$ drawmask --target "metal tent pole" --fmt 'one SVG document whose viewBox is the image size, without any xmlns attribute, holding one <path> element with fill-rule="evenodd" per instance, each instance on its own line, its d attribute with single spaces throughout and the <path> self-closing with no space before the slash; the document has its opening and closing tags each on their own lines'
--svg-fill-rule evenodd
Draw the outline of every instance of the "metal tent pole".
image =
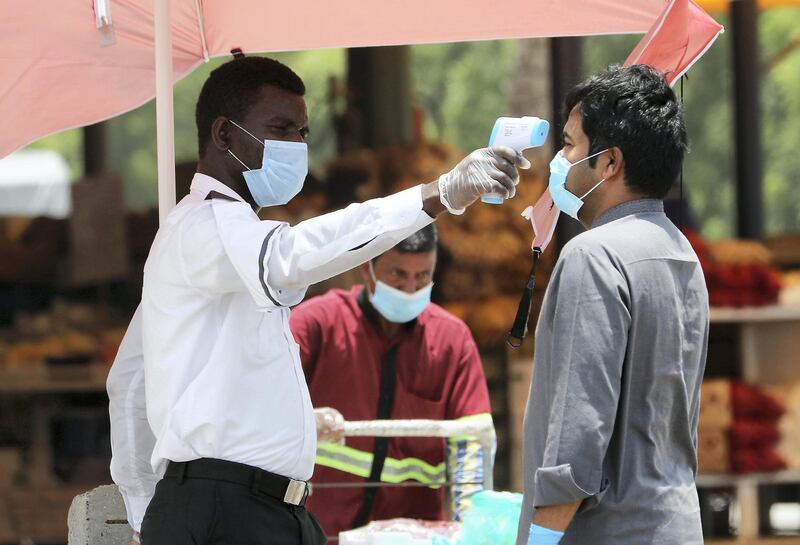
<svg viewBox="0 0 800 545">
<path fill-rule="evenodd" d="M 172 41 L 171 40 L 170 0 L 155 0 L 154 12 L 155 26 L 155 65 L 156 105 L 158 194 L 159 218 L 162 223 L 176 202 L 175 191 L 175 163 L 174 138 Z"/>
</svg>

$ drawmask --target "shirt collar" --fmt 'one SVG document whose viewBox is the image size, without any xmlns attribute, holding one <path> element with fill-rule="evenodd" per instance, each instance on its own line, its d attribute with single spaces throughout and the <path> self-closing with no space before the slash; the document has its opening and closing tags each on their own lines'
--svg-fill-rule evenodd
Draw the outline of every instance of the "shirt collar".
<svg viewBox="0 0 800 545">
<path fill-rule="evenodd" d="M 623 203 L 612 208 L 602 214 L 593 224 L 591 228 L 595 228 L 630 215 L 638 214 L 659 213 L 664 213 L 663 201 L 659 199 L 638 199 Z"/>
<path fill-rule="evenodd" d="M 190 192 L 204 200 L 212 190 L 235 199 L 244 202 L 243 198 L 233 190 L 224 184 L 212 177 L 196 171 L 191 184 Z"/>
</svg>

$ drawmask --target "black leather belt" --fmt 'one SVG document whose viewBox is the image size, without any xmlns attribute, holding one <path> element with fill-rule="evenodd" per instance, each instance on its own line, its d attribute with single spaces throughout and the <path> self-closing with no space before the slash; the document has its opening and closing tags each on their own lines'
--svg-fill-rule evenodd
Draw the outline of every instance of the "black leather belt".
<svg viewBox="0 0 800 545">
<path fill-rule="evenodd" d="M 169 462 L 164 477 L 178 479 L 179 484 L 185 479 L 204 479 L 228 482 L 250 487 L 253 491 L 265 494 L 291 505 L 304 506 L 310 488 L 307 482 L 292 479 L 258 468 L 244 464 L 217 459 L 204 458 L 185 462 Z"/>
</svg>

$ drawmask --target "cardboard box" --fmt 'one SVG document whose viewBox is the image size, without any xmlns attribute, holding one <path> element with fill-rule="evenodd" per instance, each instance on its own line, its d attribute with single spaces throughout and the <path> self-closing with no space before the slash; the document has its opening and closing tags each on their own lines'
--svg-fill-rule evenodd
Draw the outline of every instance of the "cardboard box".
<svg viewBox="0 0 800 545">
<path fill-rule="evenodd" d="M 733 416 L 733 411 L 730 380 L 724 379 L 712 379 L 703 381 L 701 388 L 701 395 L 699 421 L 698 429 L 724 430 L 729 429 L 732 424 Z"/>
<path fill-rule="evenodd" d="M 723 474 L 730 473 L 731 469 L 730 447 L 728 439 L 728 434 L 726 430 L 705 428 L 698 430 L 698 446 L 697 450 L 698 464 L 698 472 L 704 474 Z"/>
</svg>

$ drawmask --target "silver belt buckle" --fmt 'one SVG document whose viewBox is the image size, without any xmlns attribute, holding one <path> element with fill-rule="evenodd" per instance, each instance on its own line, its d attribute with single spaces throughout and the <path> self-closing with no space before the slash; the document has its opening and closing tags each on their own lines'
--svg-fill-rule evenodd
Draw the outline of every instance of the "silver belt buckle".
<svg viewBox="0 0 800 545">
<path fill-rule="evenodd" d="M 305 497 L 307 486 L 307 482 L 291 479 L 290 478 L 283 501 L 286 503 L 294 505 L 301 505 Z"/>
</svg>

